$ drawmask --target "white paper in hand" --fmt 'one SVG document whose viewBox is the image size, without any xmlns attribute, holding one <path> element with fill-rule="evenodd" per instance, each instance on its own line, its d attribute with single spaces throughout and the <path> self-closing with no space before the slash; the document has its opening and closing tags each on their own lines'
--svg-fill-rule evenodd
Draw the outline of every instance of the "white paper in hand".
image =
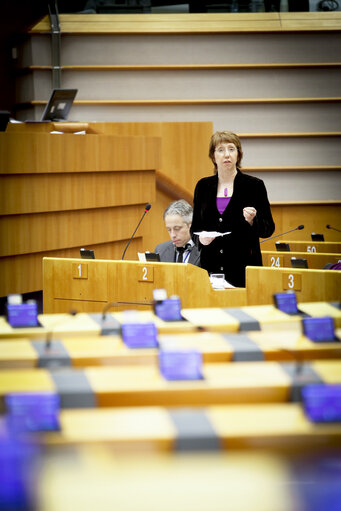
<svg viewBox="0 0 341 511">
<path fill-rule="evenodd" d="M 203 237 L 214 238 L 230 234 L 231 232 L 231 231 L 223 233 L 215 231 L 202 231 L 200 232 L 194 232 L 194 234 L 198 235 Z"/>
</svg>

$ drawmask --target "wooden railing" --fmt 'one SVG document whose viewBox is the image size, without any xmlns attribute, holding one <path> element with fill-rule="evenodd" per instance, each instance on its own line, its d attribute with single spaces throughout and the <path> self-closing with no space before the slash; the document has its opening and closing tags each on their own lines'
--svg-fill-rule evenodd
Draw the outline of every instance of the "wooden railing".
<svg viewBox="0 0 341 511">
<path fill-rule="evenodd" d="M 171 179 L 165 174 L 159 171 L 156 171 L 156 185 L 157 189 L 165 193 L 171 200 L 175 200 L 184 199 L 191 204 L 193 203 L 193 194 L 177 183 Z"/>
<path fill-rule="evenodd" d="M 283 32 L 330 31 L 341 30 L 341 12 L 303 12 L 273 13 L 220 13 L 176 14 L 145 14 L 141 15 L 89 14 L 85 16 L 81 14 L 64 14 L 60 16 L 60 27 L 62 33 L 85 33 L 96 34 L 100 33 L 113 34 L 140 34 L 149 33 L 153 34 L 182 33 L 223 33 L 230 32 L 234 33 L 243 32 Z M 46 33 L 51 31 L 48 15 L 46 16 L 31 29 L 31 33 Z"/>
</svg>

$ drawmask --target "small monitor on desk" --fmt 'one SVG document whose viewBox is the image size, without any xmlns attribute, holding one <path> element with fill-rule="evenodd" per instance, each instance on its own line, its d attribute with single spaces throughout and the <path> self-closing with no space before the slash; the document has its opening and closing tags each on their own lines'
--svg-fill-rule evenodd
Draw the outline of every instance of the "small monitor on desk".
<svg viewBox="0 0 341 511">
<path fill-rule="evenodd" d="M 43 112 L 42 121 L 66 121 L 67 119 L 75 97 L 78 91 L 77 89 L 53 89 L 49 100 Z"/>
<path fill-rule="evenodd" d="M 10 112 L 8 111 L 2 111 L 4 110 L 0 111 L 0 131 L 6 131 L 6 128 L 9 121 L 10 116 Z"/>
<path fill-rule="evenodd" d="M 324 239 L 324 235 L 321 233 L 317 233 L 313 232 L 312 231 L 311 236 L 312 241 L 325 241 Z"/>
<path fill-rule="evenodd" d="M 284 242 L 276 242 L 275 244 L 277 252 L 278 251 L 283 251 L 290 252 L 290 247 L 288 243 Z"/>
<path fill-rule="evenodd" d="M 160 255 L 157 253 L 147 252 L 145 253 L 146 261 L 151 262 L 160 262 Z"/>
<path fill-rule="evenodd" d="M 301 258 L 291 257 L 291 266 L 294 268 L 308 268 L 308 263 L 306 258 Z"/>
<path fill-rule="evenodd" d="M 77 89 L 53 89 L 52 93 L 44 110 L 41 120 L 32 120 L 28 119 L 24 122 L 30 123 L 67 121 L 68 116 L 73 103 L 75 97 L 78 91 Z"/>
<path fill-rule="evenodd" d="M 80 255 L 82 259 L 95 259 L 94 249 L 89 249 L 81 248 L 80 251 Z"/>
</svg>

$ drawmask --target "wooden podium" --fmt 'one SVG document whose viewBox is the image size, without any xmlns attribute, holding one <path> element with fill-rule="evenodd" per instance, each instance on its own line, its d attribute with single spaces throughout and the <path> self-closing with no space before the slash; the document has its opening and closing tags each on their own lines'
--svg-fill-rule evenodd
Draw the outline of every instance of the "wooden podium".
<svg viewBox="0 0 341 511">
<path fill-rule="evenodd" d="M 44 313 L 52 313 L 69 312 L 73 310 L 80 312 L 100 312 L 108 303 L 113 302 L 117 304 L 112 310 L 120 310 L 129 308 L 140 309 L 152 309 L 150 303 L 153 299 L 153 290 L 161 288 L 166 289 L 168 296 L 175 295 L 180 296 L 182 308 L 201 307 L 236 307 L 246 305 L 246 288 L 241 288 L 222 290 L 213 290 L 207 272 L 199 267 L 189 264 L 158 263 L 112 260 L 91 260 L 64 258 L 47 258 L 43 258 L 43 287 Z M 127 302 L 119 306 L 117 302 Z"/>
</svg>

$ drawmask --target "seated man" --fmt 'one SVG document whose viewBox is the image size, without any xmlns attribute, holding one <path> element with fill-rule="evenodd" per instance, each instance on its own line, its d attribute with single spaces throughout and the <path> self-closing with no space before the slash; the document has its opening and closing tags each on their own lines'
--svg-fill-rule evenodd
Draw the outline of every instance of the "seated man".
<svg viewBox="0 0 341 511">
<path fill-rule="evenodd" d="M 159 254 L 161 262 L 187 262 L 200 267 L 200 253 L 191 238 L 190 231 L 192 220 L 193 210 L 189 203 L 182 199 L 170 204 L 163 214 L 163 218 L 171 240 L 162 243 L 156 246 L 155 252 Z"/>
</svg>

